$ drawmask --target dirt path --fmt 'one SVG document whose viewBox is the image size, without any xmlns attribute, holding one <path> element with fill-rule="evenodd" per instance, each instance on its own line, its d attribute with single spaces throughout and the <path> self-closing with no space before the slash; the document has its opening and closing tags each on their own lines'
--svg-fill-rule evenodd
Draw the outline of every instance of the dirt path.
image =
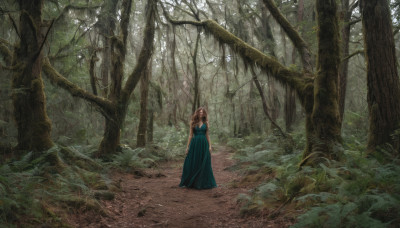
<svg viewBox="0 0 400 228">
<path fill-rule="evenodd" d="M 239 178 L 236 173 L 226 170 L 226 168 L 231 166 L 235 162 L 230 158 L 231 154 L 226 147 L 219 147 L 212 155 L 212 166 L 214 174 L 218 187 L 213 189 L 205 190 L 199 190 L 182 188 L 178 187 L 182 170 L 182 162 L 163 163 L 158 169 L 148 169 L 144 171 L 152 177 L 143 177 L 139 178 L 131 174 L 118 174 L 113 178 L 121 179 L 122 192 L 118 193 L 113 201 L 103 201 L 104 207 L 110 216 L 108 217 L 94 216 L 99 218 L 94 218 L 84 214 L 78 217 L 75 222 L 78 227 L 191 227 L 199 228 L 208 227 L 282 227 L 282 224 L 276 224 L 276 221 L 271 223 L 261 217 L 253 218 L 242 218 L 239 214 L 240 209 L 236 202 L 236 198 L 239 193 L 247 193 L 249 189 L 241 188 L 233 188 L 229 187 L 229 183 Z"/>
</svg>

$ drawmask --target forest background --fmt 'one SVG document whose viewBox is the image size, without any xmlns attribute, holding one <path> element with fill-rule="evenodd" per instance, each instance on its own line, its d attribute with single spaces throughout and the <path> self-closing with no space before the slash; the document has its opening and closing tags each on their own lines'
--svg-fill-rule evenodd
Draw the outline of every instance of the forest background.
<svg viewBox="0 0 400 228">
<path fill-rule="evenodd" d="M 113 170 L 136 173 L 163 162 L 183 159 L 191 113 L 201 105 L 209 112 L 211 142 L 230 147 L 236 164 L 230 168 L 240 173 L 246 181 L 238 183 L 255 187 L 249 193 L 237 196 L 243 216 L 265 214 L 265 208 L 275 207 L 268 215 L 272 219 L 287 208 L 307 208 L 295 215 L 296 227 L 326 226 L 393 227 L 400 224 L 400 172 L 399 159 L 400 89 L 398 72 L 400 0 L 315 0 L 243 0 L 121 1 L 103 0 L 46 0 L 22 1 L 1 0 L 0 5 L 0 74 L 0 148 L 1 152 L 0 199 L 1 223 L 7 225 L 63 224 L 62 215 L 70 207 L 101 211 L 99 200 L 112 199 L 117 188 L 108 175 Z"/>
</svg>

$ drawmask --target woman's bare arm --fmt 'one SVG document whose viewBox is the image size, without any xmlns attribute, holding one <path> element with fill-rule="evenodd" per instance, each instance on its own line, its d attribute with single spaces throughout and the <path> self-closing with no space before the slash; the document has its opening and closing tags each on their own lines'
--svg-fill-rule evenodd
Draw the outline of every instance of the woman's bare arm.
<svg viewBox="0 0 400 228">
<path fill-rule="evenodd" d="M 186 150 L 186 155 L 188 152 L 189 146 L 192 138 L 193 136 L 193 130 L 191 126 L 190 127 L 190 131 L 187 145 Z"/>
<path fill-rule="evenodd" d="M 209 150 L 211 153 L 211 147 L 212 149 L 211 144 L 211 143 L 209 135 L 209 125 L 207 121 L 207 123 L 206 138 L 207 138 L 209 146 Z"/>
</svg>

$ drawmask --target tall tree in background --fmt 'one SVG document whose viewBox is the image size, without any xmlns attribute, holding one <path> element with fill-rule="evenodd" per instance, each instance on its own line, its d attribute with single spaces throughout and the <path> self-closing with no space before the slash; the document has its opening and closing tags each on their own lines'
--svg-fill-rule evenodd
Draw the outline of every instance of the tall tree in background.
<svg viewBox="0 0 400 228">
<path fill-rule="evenodd" d="M 137 147 L 144 147 L 146 144 L 146 133 L 148 126 L 147 122 L 148 120 L 148 101 L 149 87 L 149 83 L 152 71 L 151 69 L 152 65 L 150 61 L 148 65 L 144 71 L 143 70 L 143 74 L 140 79 L 140 117 L 138 130 L 137 137 Z"/>
<path fill-rule="evenodd" d="M 285 86 L 285 92 L 284 111 L 285 127 L 287 132 L 291 132 L 292 130 L 292 126 L 296 119 L 296 91 L 291 88 L 292 87 Z M 304 10 L 304 0 L 299 0 L 297 6 L 297 16 L 296 14 L 297 22 L 297 28 L 298 28 L 302 27 L 299 25 L 303 22 Z M 296 49 L 294 46 L 293 49 L 291 59 L 292 64 L 296 64 L 296 58 L 297 54 Z"/>
<path fill-rule="evenodd" d="M 14 117 L 17 125 L 18 133 L 18 142 L 17 149 L 38 151 L 50 148 L 53 144 L 50 137 L 51 127 L 51 123 L 46 112 L 46 101 L 44 91 L 44 87 L 41 75 L 42 67 L 42 50 L 45 37 L 41 32 L 42 26 L 42 14 L 43 0 L 35 0 L 31 1 L 19 0 L 20 11 L 21 9 L 19 24 L 17 30 L 20 40 L 15 47 L 11 64 L 14 68 L 12 79 L 12 86 L 13 92 L 12 96 L 14 109 Z"/>
<path fill-rule="evenodd" d="M 359 2 L 355 2 L 350 5 L 350 0 L 341 0 L 341 18 L 342 22 L 341 35 L 341 50 L 342 62 L 340 66 L 339 77 L 339 111 L 341 120 L 343 120 L 344 115 L 345 101 L 347 85 L 348 70 L 349 60 L 348 55 L 349 57 L 349 52 L 350 34 L 351 26 L 358 22 L 359 20 L 351 21 L 351 16 L 353 11 Z"/>
<path fill-rule="evenodd" d="M 198 71 L 197 62 L 197 57 L 199 48 L 200 34 L 200 29 L 197 34 L 195 46 L 193 53 L 191 53 L 192 60 L 193 64 L 194 86 L 193 88 L 194 90 L 194 94 L 192 108 L 192 112 L 193 114 L 200 105 L 200 76 Z"/>
<path fill-rule="evenodd" d="M 399 77 L 397 69 L 397 61 L 395 51 L 395 46 L 389 7 L 387 0 L 360 0 L 360 7 L 362 15 L 362 19 L 364 38 L 365 52 L 367 63 L 367 78 L 368 94 L 367 98 L 369 113 L 369 122 L 368 151 L 372 152 L 379 146 L 389 143 L 393 146 L 394 151 L 399 152 L 400 145 L 399 134 L 394 138 L 391 137 L 395 130 L 400 129 L 400 92 Z"/>
<path fill-rule="evenodd" d="M 114 34 L 115 26 L 115 19 L 116 17 L 118 0 L 106 0 L 103 5 L 100 13 L 98 22 L 96 24 L 97 29 L 98 27 L 99 32 L 102 42 L 102 50 L 101 48 L 102 57 L 100 73 L 101 83 L 101 89 L 102 93 L 101 94 L 105 97 L 107 97 L 109 89 L 109 82 L 111 66 L 111 54 L 112 38 Z"/>
</svg>

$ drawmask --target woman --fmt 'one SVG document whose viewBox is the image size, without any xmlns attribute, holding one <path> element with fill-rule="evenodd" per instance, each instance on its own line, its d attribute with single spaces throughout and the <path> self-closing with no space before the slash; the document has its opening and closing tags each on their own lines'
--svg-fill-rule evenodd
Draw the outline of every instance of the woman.
<svg viewBox="0 0 400 228">
<path fill-rule="evenodd" d="M 186 156 L 183 168 L 182 177 L 179 186 L 184 187 L 200 189 L 207 189 L 217 187 L 214 177 L 211 165 L 211 144 L 208 132 L 209 132 L 209 128 L 206 109 L 199 107 L 192 116 L 192 119 L 190 125 L 190 132 L 186 150 Z"/>
</svg>

